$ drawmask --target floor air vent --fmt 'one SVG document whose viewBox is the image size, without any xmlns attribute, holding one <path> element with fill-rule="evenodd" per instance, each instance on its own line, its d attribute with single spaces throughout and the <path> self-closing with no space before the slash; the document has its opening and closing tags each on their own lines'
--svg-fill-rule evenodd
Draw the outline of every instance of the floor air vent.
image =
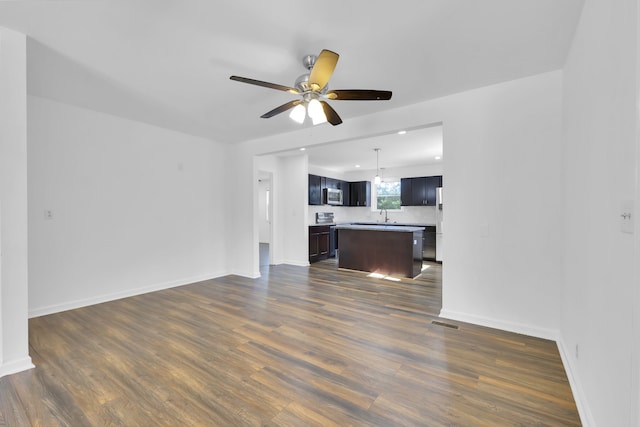
<svg viewBox="0 0 640 427">
<path fill-rule="evenodd" d="M 441 326 L 458 330 L 458 326 L 456 325 L 451 324 L 443 322 L 433 320 L 431 323 L 435 325 Z"/>
</svg>

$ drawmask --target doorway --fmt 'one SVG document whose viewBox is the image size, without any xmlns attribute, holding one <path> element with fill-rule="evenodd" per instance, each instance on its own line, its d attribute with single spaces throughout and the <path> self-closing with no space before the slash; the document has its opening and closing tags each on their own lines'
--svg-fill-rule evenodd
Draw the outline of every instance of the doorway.
<svg viewBox="0 0 640 427">
<path fill-rule="evenodd" d="M 258 206 L 259 258 L 259 265 L 260 269 L 267 267 L 272 263 L 272 221 L 273 211 L 272 172 L 259 171 L 258 176 Z"/>
</svg>

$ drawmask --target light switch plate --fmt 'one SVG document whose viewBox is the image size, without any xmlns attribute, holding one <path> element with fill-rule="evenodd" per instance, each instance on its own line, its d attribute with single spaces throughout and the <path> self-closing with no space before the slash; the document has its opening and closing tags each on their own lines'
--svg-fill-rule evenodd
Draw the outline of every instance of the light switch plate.
<svg viewBox="0 0 640 427">
<path fill-rule="evenodd" d="M 620 222 L 620 230 L 625 233 L 634 233 L 634 228 L 635 216 L 633 202 L 632 200 L 626 200 L 621 203 Z"/>
</svg>

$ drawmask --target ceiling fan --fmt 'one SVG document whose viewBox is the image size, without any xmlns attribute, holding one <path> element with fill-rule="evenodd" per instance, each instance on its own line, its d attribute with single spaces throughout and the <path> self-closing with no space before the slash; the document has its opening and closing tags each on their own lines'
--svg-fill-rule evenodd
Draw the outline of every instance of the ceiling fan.
<svg viewBox="0 0 640 427">
<path fill-rule="evenodd" d="M 343 90 L 329 90 L 328 83 L 335 69 L 339 56 L 338 54 L 329 50 L 322 50 L 319 55 L 308 55 L 303 58 L 303 65 L 309 72 L 298 77 L 293 87 L 286 86 L 238 76 L 230 76 L 231 80 L 288 92 L 295 95 L 301 95 L 301 99 L 292 100 L 262 115 L 261 118 L 269 118 L 292 109 L 290 117 L 298 123 L 303 123 L 307 114 L 312 120 L 314 125 L 328 121 L 332 125 L 339 125 L 342 121 L 338 114 L 325 100 L 389 100 L 392 95 L 391 91 L 355 89 Z"/>
</svg>

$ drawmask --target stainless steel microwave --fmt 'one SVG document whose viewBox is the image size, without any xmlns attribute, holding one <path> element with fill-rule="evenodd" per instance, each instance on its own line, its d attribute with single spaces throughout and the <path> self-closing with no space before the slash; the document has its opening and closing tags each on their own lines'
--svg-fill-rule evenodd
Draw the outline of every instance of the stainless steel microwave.
<svg viewBox="0 0 640 427">
<path fill-rule="evenodd" d="M 330 205 L 343 205 L 343 194 L 342 190 L 337 189 L 325 188 L 324 191 L 324 203 Z"/>
</svg>

